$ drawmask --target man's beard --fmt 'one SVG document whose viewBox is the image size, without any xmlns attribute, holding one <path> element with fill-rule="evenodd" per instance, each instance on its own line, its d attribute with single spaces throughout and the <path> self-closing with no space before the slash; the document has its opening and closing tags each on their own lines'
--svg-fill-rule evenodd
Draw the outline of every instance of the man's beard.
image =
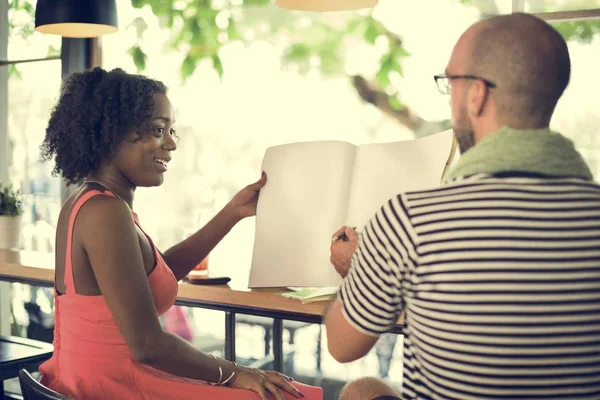
<svg viewBox="0 0 600 400">
<path fill-rule="evenodd" d="M 453 127 L 454 134 L 459 148 L 460 153 L 463 154 L 475 145 L 475 136 L 470 122 L 467 116 L 466 108 L 461 108 L 460 112 Z"/>
</svg>

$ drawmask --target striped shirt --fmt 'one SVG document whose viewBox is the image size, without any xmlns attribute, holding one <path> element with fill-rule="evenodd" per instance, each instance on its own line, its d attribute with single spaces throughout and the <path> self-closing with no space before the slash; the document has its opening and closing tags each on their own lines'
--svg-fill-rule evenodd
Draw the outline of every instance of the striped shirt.
<svg viewBox="0 0 600 400">
<path fill-rule="evenodd" d="M 480 174 L 458 180 L 436 189 L 398 195 L 383 206 L 364 228 L 349 273 L 340 290 L 345 318 L 359 331 L 372 335 L 384 333 L 394 325 L 400 312 L 405 308 L 403 397 L 423 399 L 600 399 L 600 186 L 593 182 L 572 178 L 549 178 L 525 176 L 496 176 Z"/>
</svg>

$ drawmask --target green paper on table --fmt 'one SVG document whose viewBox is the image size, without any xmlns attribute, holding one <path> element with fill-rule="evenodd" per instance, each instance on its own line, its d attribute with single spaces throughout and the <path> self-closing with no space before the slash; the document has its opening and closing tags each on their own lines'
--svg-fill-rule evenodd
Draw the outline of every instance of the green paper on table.
<svg viewBox="0 0 600 400">
<path fill-rule="evenodd" d="M 337 292 L 339 288 L 337 287 L 318 287 L 320 288 L 312 287 L 288 287 L 292 292 L 283 293 L 282 296 L 288 298 L 294 299 L 301 300 L 303 304 L 308 303 L 328 300 L 334 297 Z"/>
</svg>

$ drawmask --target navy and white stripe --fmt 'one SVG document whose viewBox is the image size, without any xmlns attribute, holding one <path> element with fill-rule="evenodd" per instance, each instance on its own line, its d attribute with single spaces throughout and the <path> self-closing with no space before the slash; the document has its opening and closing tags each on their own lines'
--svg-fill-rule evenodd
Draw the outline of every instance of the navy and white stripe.
<svg viewBox="0 0 600 400">
<path fill-rule="evenodd" d="M 377 335 L 390 330 L 402 309 L 407 311 L 404 345 L 404 374 L 403 393 L 406 398 L 432 399 L 600 399 L 600 185 L 579 179 L 513 176 L 497 177 L 482 174 L 456 181 L 437 189 L 403 194 L 391 199 L 372 219 L 361 234 L 350 272 L 340 291 L 346 317 L 351 324 L 364 333 Z"/>
</svg>

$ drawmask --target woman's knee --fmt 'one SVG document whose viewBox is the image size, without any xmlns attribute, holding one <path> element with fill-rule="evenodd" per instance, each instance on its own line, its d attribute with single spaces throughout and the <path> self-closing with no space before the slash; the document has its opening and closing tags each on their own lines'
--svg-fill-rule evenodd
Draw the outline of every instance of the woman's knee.
<svg viewBox="0 0 600 400">
<path fill-rule="evenodd" d="M 385 396 L 391 396 L 391 398 L 400 398 L 400 393 L 387 383 L 380 379 L 372 377 L 366 377 L 364 378 L 360 378 L 347 384 L 342 390 L 340 394 L 340 400 L 370 400 Z"/>
</svg>

